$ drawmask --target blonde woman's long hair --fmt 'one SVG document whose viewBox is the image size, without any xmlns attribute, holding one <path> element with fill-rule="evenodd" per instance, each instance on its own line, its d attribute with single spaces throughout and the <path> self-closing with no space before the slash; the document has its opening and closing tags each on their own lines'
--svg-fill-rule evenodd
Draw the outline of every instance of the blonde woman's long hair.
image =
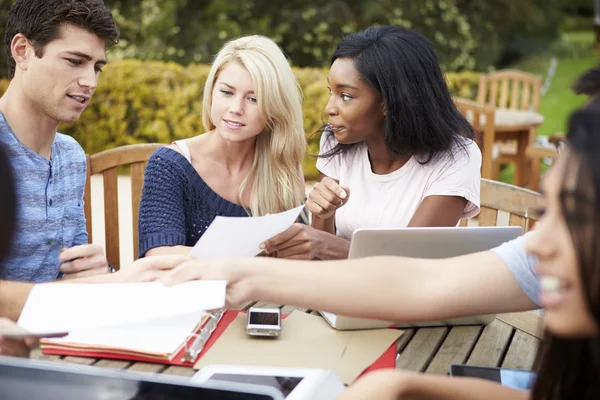
<svg viewBox="0 0 600 400">
<path fill-rule="evenodd" d="M 285 211 L 303 204 L 305 196 L 304 181 L 301 164 L 306 148 L 306 140 L 303 126 L 302 105 L 302 97 L 300 87 L 284 54 L 271 39 L 257 35 L 240 38 L 226 43 L 217 55 L 213 63 L 204 88 L 202 117 L 206 131 L 211 131 L 216 127 L 210 116 L 213 89 L 219 74 L 228 63 L 237 62 L 245 68 L 251 76 L 261 117 L 266 127 L 256 138 L 254 158 L 251 170 L 240 186 L 238 194 L 240 199 L 248 184 L 252 182 L 249 206 L 246 210 L 252 215 L 257 216 Z"/>
</svg>

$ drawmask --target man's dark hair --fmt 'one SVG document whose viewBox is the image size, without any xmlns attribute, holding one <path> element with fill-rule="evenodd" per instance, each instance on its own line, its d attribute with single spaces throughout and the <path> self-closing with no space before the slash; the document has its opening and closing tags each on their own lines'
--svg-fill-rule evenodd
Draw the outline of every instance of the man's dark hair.
<svg viewBox="0 0 600 400">
<path fill-rule="evenodd" d="M 14 76 L 16 64 L 11 54 L 11 43 L 15 35 L 21 33 L 33 44 L 36 56 L 42 58 L 45 45 L 58 37 L 60 28 L 64 24 L 72 24 L 80 27 L 96 35 L 105 41 L 107 48 L 117 43 L 120 33 L 112 17 L 111 13 L 102 0 L 17 0 L 9 12 L 5 35 L 5 48 L 8 57 L 9 79 Z"/>
<path fill-rule="evenodd" d="M 588 70 L 578 77 L 576 81 L 573 86 L 573 91 L 577 94 L 582 94 L 593 97 L 600 95 L 600 66 L 598 66 Z"/>
</svg>

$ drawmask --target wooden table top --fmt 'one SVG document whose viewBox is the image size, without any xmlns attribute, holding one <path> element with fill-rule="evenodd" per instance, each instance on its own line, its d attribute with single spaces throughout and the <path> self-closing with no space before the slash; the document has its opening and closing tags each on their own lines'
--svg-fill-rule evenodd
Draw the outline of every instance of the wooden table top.
<svg viewBox="0 0 600 400">
<path fill-rule="evenodd" d="M 530 370 L 533 365 L 539 341 L 534 332 L 539 317 L 534 317 L 535 321 L 521 322 L 520 314 L 503 314 L 486 326 L 455 326 L 403 329 L 404 333 L 399 339 L 397 345 L 398 350 L 396 368 L 429 373 L 447 374 L 451 364 L 465 364 Z M 89 365 L 108 368 L 141 372 L 161 373 L 185 376 L 192 376 L 196 371 L 191 368 L 139 362 L 66 356 L 47 356 L 37 350 L 32 353 L 32 358 Z M 254 303 L 247 306 L 277 307 L 281 308 L 283 313 L 290 313 L 295 310 L 310 313 L 314 311 L 298 309 L 288 306 L 281 306 L 263 303 Z"/>
</svg>

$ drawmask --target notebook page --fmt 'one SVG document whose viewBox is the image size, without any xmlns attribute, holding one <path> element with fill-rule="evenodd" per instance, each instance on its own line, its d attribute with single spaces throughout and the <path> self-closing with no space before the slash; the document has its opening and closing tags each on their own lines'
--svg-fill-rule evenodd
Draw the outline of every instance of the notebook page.
<svg viewBox="0 0 600 400">
<path fill-rule="evenodd" d="M 104 346 L 113 349 L 124 349 L 130 351 L 137 351 L 145 353 L 162 354 L 172 354 L 180 347 L 206 314 L 202 312 L 188 314 L 157 320 L 148 321 L 114 327 L 83 331 L 73 331 L 63 338 L 45 340 L 45 342 L 61 344 L 59 343 L 79 344 L 88 347 Z"/>
<path fill-rule="evenodd" d="M 126 324 L 164 319 L 181 315 L 192 314 L 224 307 L 226 281 L 193 281 L 170 287 L 165 286 L 159 282 L 145 283 L 91 284 L 59 283 L 36 285 L 29 295 L 18 322 L 19 326 L 33 333 L 70 332 L 110 327 Z"/>
<path fill-rule="evenodd" d="M 217 216 L 190 252 L 190 256 L 197 258 L 236 257 L 253 257 L 261 252 L 259 245 L 266 240 L 288 229 L 295 222 L 304 206 L 300 206 L 293 209 L 280 213 L 256 217 L 227 217 Z"/>
</svg>

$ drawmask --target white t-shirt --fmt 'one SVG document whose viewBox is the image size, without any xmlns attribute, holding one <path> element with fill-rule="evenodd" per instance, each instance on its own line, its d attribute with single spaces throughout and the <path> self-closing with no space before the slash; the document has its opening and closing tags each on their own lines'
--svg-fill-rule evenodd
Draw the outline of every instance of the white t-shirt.
<svg viewBox="0 0 600 400">
<path fill-rule="evenodd" d="M 491 250 L 500 257 L 511 272 L 521 288 L 525 293 L 535 304 L 539 306 L 540 283 L 535 271 L 535 267 L 538 261 L 537 258 L 527 253 L 525 249 L 525 245 L 535 231 L 530 231 L 524 235 L 511 241 L 505 243 Z"/>
<path fill-rule="evenodd" d="M 351 192 L 348 202 L 336 212 L 335 220 L 337 235 L 350 240 L 355 228 L 381 228 L 406 227 L 424 198 L 435 195 L 458 196 L 465 198 L 468 202 L 460 219 L 471 218 L 479 213 L 480 199 L 480 184 L 481 152 L 476 143 L 469 139 L 465 139 L 466 151 L 458 149 L 454 152 L 454 159 L 448 155 L 439 155 L 423 166 L 414 155 L 405 165 L 389 174 L 379 175 L 372 172 L 366 144 L 361 143 L 345 153 L 329 158 L 318 158 L 316 167 L 325 175 L 339 181 L 341 185 L 349 187 Z M 326 140 L 322 134 L 320 154 L 324 154 L 338 144 L 334 136 Z"/>
</svg>

